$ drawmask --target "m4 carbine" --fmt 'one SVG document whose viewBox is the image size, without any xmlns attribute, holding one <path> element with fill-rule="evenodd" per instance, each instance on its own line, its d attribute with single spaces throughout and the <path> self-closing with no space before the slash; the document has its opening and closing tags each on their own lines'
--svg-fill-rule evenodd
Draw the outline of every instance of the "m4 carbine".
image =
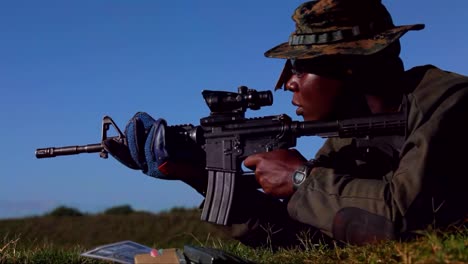
<svg viewBox="0 0 468 264">
<path fill-rule="evenodd" d="M 272 105 L 273 99 L 271 91 L 258 91 L 241 86 L 236 93 L 224 91 L 217 91 L 203 90 L 202 94 L 211 112 L 209 116 L 200 119 L 200 124 L 196 126 L 190 124 L 186 125 L 169 126 L 167 131 L 177 131 L 186 142 L 194 143 L 204 150 L 208 175 L 208 184 L 201 216 L 201 220 L 223 225 L 229 225 L 230 211 L 236 184 L 241 184 L 240 180 L 243 176 L 242 163 L 245 158 L 252 154 L 271 151 L 278 149 L 286 149 L 296 146 L 297 138 L 303 136 L 337 137 L 348 138 L 370 138 L 379 136 L 398 135 L 404 135 L 406 126 L 406 111 L 392 114 L 387 114 L 333 121 L 294 121 L 286 114 L 251 118 L 245 118 L 246 109 L 258 110 L 263 106 Z M 104 149 L 102 143 L 88 145 L 36 149 L 36 157 L 40 158 L 87 153 L 100 152 L 101 158 L 107 158 L 108 154 Z M 114 126 L 119 135 L 111 139 L 126 143 L 125 136 L 115 124 L 110 117 L 104 116 L 102 127 L 102 141 L 108 138 L 107 133 L 110 126 Z"/>
</svg>

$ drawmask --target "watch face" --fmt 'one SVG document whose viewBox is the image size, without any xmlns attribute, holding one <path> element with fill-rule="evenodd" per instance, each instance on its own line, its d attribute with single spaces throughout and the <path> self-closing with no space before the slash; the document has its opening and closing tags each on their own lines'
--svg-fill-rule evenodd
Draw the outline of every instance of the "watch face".
<svg viewBox="0 0 468 264">
<path fill-rule="evenodd" d="M 296 171 L 293 176 L 293 180 L 294 184 L 301 184 L 303 182 L 306 177 L 305 173 L 301 171 Z"/>
</svg>

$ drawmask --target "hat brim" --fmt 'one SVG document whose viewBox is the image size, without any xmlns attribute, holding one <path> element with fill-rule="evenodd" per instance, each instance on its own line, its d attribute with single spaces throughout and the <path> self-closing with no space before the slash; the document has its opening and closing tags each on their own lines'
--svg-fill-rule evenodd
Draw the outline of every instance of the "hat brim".
<svg viewBox="0 0 468 264">
<path fill-rule="evenodd" d="M 424 24 L 415 24 L 413 25 L 407 25 L 399 26 L 373 36 L 372 38 L 358 39 L 350 41 L 324 44 L 306 45 L 298 45 L 292 46 L 287 42 L 279 45 L 265 52 L 265 56 L 271 58 L 296 59 L 310 59 L 325 55 L 370 55 L 378 52 L 388 46 L 407 32 L 411 30 L 420 30 L 424 28 Z"/>
</svg>

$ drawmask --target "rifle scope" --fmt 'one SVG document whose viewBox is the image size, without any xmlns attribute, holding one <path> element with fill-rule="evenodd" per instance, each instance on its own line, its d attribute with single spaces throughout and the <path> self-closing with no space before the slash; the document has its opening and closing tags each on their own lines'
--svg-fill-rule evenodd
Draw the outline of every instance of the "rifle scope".
<svg viewBox="0 0 468 264">
<path fill-rule="evenodd" d="M 249 88 L 245 86 L 240 86 L 237 93 L 222 91 L 217 91 L 205 90 L 201 92 L 204 98 L 206 103 L 213 114 L 238 113 L 244 113 L 248 109 L 257 110 L 264 106 L 268 106 L 273 104 L 273 96 L 271 91 L 257 91 Z"/>
</svg>

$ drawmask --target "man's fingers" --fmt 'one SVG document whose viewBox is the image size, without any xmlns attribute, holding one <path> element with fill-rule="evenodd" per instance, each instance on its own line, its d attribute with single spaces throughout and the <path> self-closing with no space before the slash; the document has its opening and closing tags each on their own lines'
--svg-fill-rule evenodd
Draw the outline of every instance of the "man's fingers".
<svg viewBox="0 0 468 264">
<path fill-rule="evenodd" d="M 248 156 L 244 161 L 244 166 L 252 170 L 255 170 L 256 167 L 261 158 L 261 154 L 255 154 Z"/>
</svg>

